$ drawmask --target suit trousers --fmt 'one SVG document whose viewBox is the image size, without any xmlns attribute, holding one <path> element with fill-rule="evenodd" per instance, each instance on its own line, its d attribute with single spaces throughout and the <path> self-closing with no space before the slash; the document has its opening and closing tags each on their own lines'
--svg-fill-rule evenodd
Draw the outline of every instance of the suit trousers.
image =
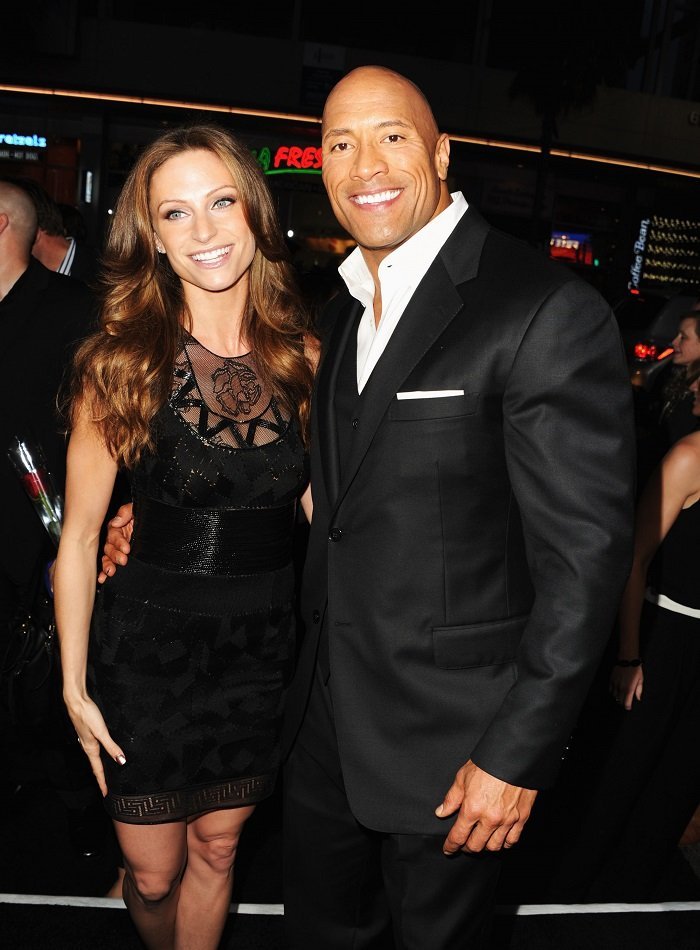
<svg viewBox="0 0 700 950">
<path fill-rule="evenodd" d="M 290 950 L 487 950 L 502 856 L 497 853 L 443 855 L 442 844 L 450 826 L 441 836 L 385 833 L 364 827 L 353 815 L 346 796 L 334 727 L 330 690 L 317 669 L 305 719 L 283 772 L 284 816 L 284 893 L 285 921 Z"/>
</svg>

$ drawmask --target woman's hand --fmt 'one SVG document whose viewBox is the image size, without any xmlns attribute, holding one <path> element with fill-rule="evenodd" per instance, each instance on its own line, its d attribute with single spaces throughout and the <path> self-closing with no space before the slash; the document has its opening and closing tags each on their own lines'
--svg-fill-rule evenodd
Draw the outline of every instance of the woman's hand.
<svg viewBox="0 0 700 950">
<path fill-rule="evenodd" d="M 631 710 L 634 699 L 641 700 L 643 689 L 643 669 L 640 665 L 633 667 L 625 667 L 615 666 L 612 671 L 609 683 L 609 691 L 615 700 L 627 710 Z"/>
<path fill-rule="evenodd" d="M 91 768 L 103 796 L 108 792 L 100 751 L 101 746 L 119 765 L 124 765 L 126 761 L 123 751 L 119 745 L 112 740 L 102 715 L 96 704 L 88 697 L 84 697 L 79 701 L 67 706 L 69 715 L 77 734 L 77 739 L 89 760 Z"/>
</svg>

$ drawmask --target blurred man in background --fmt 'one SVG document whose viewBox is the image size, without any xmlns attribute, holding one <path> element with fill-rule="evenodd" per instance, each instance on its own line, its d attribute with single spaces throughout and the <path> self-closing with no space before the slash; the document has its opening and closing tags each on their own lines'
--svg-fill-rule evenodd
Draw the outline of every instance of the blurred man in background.
<svg viewBox="0 0 700 950">
<path fill-rule="evenodd" d="M 55 404 L 63 375 L 69 365 L 74 345 L 92 326 L 95 310 L 94 295 L 82 281 L 54 273 L 33 256 L 38 224 L 36 209 L 26 189 L 6 180 L 0 182 L 0 323 L 3 345 L 0 349 L 0 402 L 4 410 L 0 417 L 0 491 L 2 495 L 4 529 L 10 542 L 0 546 L 0 653 L 5 654 L 10 620 L 17 610 L 31 610 L 43 586 L 45 570 L 55 554 L 50 539 L 6 453 L 14 436 L 41 446 L 58 492 L 64 492 L 66 446 Z M 96 851 L 105 827 L 96 810 L 101 808 L 95 784 L 80 747 L 52 737 L 44 742 L 25 735 L 10 720 L 7 708 L 0 709 L 0 754 L 3 764 L 3 793 L 13 796 L 50 787 L 57 792 L 66 807 L 69 826 L 77 852 L 86 856 Z"/>
<path fill-rule="evenodd" d="M 96 249 L 85 240 L 76 238 L 67 230 L 61 208 L 38 182 L 26 177 L 5 177 L 3 180 L 13 183 L 24 189 L 31 199 L 36 210 L 38 225 L 32 253 L 48 269 L 64 275 L 71 276 L 88 283 L 92 282 L 96 274 L 98 265 L 98 257 Z"/>
</svg>

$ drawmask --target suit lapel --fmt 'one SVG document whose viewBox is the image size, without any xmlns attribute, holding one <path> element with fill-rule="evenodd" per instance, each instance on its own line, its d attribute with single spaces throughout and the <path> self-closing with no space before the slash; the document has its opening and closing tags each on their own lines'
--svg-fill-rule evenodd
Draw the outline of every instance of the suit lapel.
<svg viewBox="0 0 700 950">
<path fill-rule="evenodd" d="M 463 307 L 463 300 L 456 286 L 475 277 L 488 226 L 484 220 L 470 208 L 465 214 L 419 284 L 363 390 L 360 411 L 360 423 L 350 455 L 344 467 L 344 476 L 336 494 L 328 496 L 339 504 L 345 494 L 374 438 L 380 424 L 403 382 Z M 335 374 L 343 350 L 335 350 Z M 334 435 L 335 456 L 337 460 L 337 441 Z M 333 423 L 331 397 L 329 417 Z"/>
<path fill-rule="evenodd" d="M 335 319 L 331 329 L 325 358 L 321 361 L 316 381 L 315 406 L 318 424 L 317 445 L 321 460 L 327 496 L 332 505 L 337 497 L 340 477 L 338 436 L 334 410 L 334 399 L 339 369 L 346 346 L 355 344 L 350 338 L 356 328 L 363 309 L 360 302 L 350 297 L 347 304 L 341 309 Z"/>
<path fill-rule="evenodd" d="M 451 321 L 463 304 L 454 287 L 445 277 L 437 278 L 433 275 L 430 280 L 425 278 L 415 293 L 362 392 L 360 412 L 360 424 L 354 439 L 352 450 L 345 464 L 343 481 L 336 496 L 339 504 L 373 440 L 380 424 L 403 381 Z"/>
</svg>

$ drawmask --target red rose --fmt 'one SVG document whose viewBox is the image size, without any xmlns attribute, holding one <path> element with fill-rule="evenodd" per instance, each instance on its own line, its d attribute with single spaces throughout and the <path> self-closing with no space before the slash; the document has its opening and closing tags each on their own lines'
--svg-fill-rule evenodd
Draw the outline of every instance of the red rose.
<svg viewBox="0 0 700 950">
<path fill-rule="evenodd" d="M 45 492 L 44 481 L 44 473 L 40 470 L 25 473 L 22 477 L 22 482 L 27 493 L 33 501 L 38 498 L 41 494 Z"/>
</svg>

